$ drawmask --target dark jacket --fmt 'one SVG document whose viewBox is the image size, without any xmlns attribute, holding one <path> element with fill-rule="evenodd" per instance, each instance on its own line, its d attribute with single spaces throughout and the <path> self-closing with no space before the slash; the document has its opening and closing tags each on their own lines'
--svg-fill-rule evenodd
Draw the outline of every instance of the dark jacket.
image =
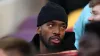
<svg viewBox="0 0 100 56">
<path fill-rule="evenodd" d="M 62 46 L 61 49 L 62 47 L 62 51 L 71 50 L 75 50 L 76 49 L 74 45 L 75 39 L 75 33 L 73 32 L 66 32 L 63 40 L 64 40 L 61 46 Z M 31 43 L 35 45 L 36 49 L 39 51 L 40 50 L 39 45 L 40 47 L 40 39 L 39 41 L 40 37 L 39 39 L 39 34 L 36 34 L 33 38 L 31 42 Z"/>
</svg>

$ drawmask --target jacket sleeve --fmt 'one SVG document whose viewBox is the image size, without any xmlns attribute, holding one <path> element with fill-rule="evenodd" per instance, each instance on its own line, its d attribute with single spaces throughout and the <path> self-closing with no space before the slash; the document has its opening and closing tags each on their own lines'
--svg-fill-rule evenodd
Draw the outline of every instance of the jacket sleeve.
<svg viewBox="0 0 100 56">
<path fill-rule="evenodd" d="M 89 4 L 87 4 L 83 10 L 80 16 L 74 26 L 75 38 L 75 46 L 78 50 L 78 47 L 79 49 L 78 44 L 81 36 L 84 32 L 85 24 L 88 23 L 88 18 L 89 18 L 91 14 L 90 11 L 91 11 L 89 7 Z"/>
</svg>

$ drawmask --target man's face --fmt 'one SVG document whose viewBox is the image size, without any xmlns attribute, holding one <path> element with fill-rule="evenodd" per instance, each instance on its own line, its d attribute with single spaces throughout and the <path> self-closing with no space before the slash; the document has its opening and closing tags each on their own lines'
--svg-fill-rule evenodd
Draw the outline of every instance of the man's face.
<svg viewBox="0 0 100 56">
<path fill-rule="evenodd" d="M 39 27 L 39 29 L 38 29 L 40 32 L 41 42 L 42 40 L 43 44 L 49 47 L 51 46 L 52 47 L 58 46 L 61 42 L 64 37 L 66 28 L 67 28 L 66 24 L 64 22 L 56 20 L 55 20 L 48 22 Z"/>
<path fill-rule="evenodd" d="M 100 21 L 100 4 L 98 4 L 92 8 L 92 13 L 91 11 L 92 15 L 88 20 L 91 21 Z"/>
</svg>

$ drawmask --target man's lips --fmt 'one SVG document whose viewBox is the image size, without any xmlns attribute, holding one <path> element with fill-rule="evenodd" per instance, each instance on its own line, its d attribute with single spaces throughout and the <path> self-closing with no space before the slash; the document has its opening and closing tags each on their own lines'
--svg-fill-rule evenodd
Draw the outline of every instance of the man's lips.
<svg viewBox="0 0 100 56">
<path fill-rule="evenodd" d="M 61 42 L 59 41 L 61 40 L 56 39 L 52 39 L 51 42 L 56 44 Z"/>
<path fill-rule="evenodd" d="M 60 41 L 60 37 L 52 37 L 50 38 L 50 42 L 51 42 L 55 44 L 59 44 L 61 40 Z"/>
</svg>

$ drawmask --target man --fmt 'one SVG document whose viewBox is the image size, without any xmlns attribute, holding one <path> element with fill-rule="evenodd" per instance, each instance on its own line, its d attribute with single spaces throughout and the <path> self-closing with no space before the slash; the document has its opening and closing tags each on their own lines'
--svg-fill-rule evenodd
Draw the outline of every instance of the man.
<svg viewBox="0 0 100 56">
<path fill-rule="evenodd" d="M 12 37 L 8 36 L 5 37 L 1 38 L 0 39 L 0 56 L 34 56 L 35 54 L 35 50 L 33 46 L 29 43 L 24 40 Z"/>
<path fill-rule="evenodd" d="M 90 8 L 92 8 L 92 11 L 88 10 L 90 11 L 92 15 L 88 18 L 82 18 L 84 19 L 79 21 L 78 19 L 78 21 L 75 26 L 75 29 L 74 29 L 76 36 L 75 34 L 76 37 L 76 42 L 77 40 L 76 45 L 78 48 L 77 44 L 78 46 L 78 42 L 79 40 L 81 35 L 84 34 L 84 29 L 85 25 L 87 22 L 100 21 L 100 6 L 99 2 L 100 2 L 99 0 L 91 0 L 89 4 Z M 90 14 L 89 13 L 87 14 L 87 11 L 86 13 L 84 12 L 86 16 L 82 16 L 85 17 L 89 16 Z M 78 22 L 83 22 L 81 24 L 79 23 Z M 79 26 L 80 26 L 80 28 L 76 28 Z"/>
<path fill-rule="evenodd" d="M 79 43 L 79 49 L 78 56 L 100 56 L 100 22 L 94 22 L 87 24 L 85 28 L 85 32 L 82 37 Z"/>
<path fill-rule="evenodd" d="M 67 27 L 68 19 L 65 11 L 61 6 L 57 4 L 52 2 L 48 2 L 45 6 L 43 6 L 38 16 L 37 24 L 38 30 L 37 28 L 37 33 L 34 37 L 32 41 L 32 43 L 36 45 L 36 47 L 40 53 L 44 54 L 46 53 L 61 52 L 59 51 L 70 50 L 75 49 L 74 45 L 75 37 L 74 39 L 74 35 L 73 31 L 72 33 L 65 33 L 65 31 Z"/>
<path fill-rule="evenodd" d="M 92 8 L 92 13 L 91 11 L 92 15 L 88 20 L 91 22 L 96 21 L 100 21 L 100 0 L 91 0 L 90 3 L 90 8 Z"/>
</svg>

